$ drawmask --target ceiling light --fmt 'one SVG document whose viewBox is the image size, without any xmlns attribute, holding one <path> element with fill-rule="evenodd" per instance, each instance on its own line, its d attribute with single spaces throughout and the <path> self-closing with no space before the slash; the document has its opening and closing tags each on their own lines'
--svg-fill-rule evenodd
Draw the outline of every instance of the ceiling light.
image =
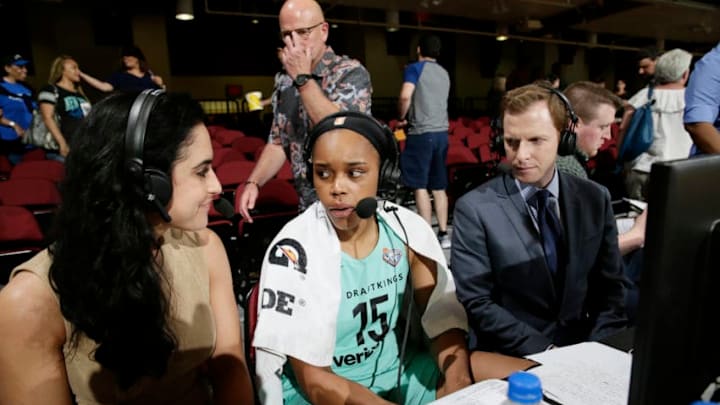
<svg viewBox="0 0 720 405">
<path fill-rule="evenodd" d="M 335 29 L 338 28 L 338 24 L 334 23 L 332 23 L 331 26 L 331 28 Z"/>
<path fill-rule="evenodd" d="M 253 24 L 259 24 L 259 20 L 257 19 L 252 19 L 251 22 Z"/>
<path fill-rule="evenodd" d="M 386 12 L 386 17 L 387 31 L 390 32 L 395 32 L 399 30 L 399 12 L 396 10 L 389 10 L 387 11 Z"/>
<path fill-rule="evenodd" d="M 499 24 L 497 29 L 497 33 L 496 40 L 499 41 L 506 41 L 508 38 L 508 26 L 505 24 Z"/>
<path fill-rule="evenodd" d="M 189 21 L 194 19 L 193 0 L 178 0 L 176 7 L 176 14 L 175 19 L 183 21 Z"/>
</svg>

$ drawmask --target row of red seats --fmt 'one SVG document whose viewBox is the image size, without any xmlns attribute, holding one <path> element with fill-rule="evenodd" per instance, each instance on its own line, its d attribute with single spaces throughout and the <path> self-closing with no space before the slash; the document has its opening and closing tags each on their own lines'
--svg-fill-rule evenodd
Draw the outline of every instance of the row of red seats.
<svg viewBox="0 0 720 405">
<path fill-rule="evenodd" d="M 64 163 L 52 160 L 45 160 L 44 152 L 38 150 L 39 154 L 32 151 L 25 155 L 22 161 L 14 166 L 0 156 L 0 212 L 0 284 L 6 284 L 11 269 L 28 259 L 47 245 L 46 235 L 55 212 L 61 201 L 58 185 L 63 178 L 65 172 Z"/>
</svg>

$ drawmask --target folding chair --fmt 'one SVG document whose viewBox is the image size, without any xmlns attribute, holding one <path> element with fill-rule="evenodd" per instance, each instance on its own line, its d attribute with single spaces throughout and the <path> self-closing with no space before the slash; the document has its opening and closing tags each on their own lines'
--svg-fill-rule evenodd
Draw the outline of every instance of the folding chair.
<svg viewBox="0 0 720 405">
<path fill-rule="evenodd" d="M 49 229 L 55 212 L 61 201 L 61 198 L 56 184 L 49 180 L 43 179 L 11 179 L 9 180 L 0 182 L 0 204 L 8 206 L 21 206 L 30 210 L 33 214 L 45 233 Z"/>
<path fill-rule="evenodd" d="M 0 181 L 4 180 L 8 178 L 11 171 L 12 171 L 13 165 L 5 155 L 0 155 Z"/>
<path fill-rule="evenodd" d="M 264 254 L 272 240 L 285 224 L 298 215 L 298 208 L 299 198 L 293 185 L 284 180 L 274 179 L 266 183 L 261 189 L 251 214 L 253 219 L 252 223 L 248 222 L 246 218 L 240 218 L 238 222 L 238 230 L 239 240 L 238 245 L 240 253 L 240 267 L 243 271 L 244 283 L 251 284 L 257 280 Z M 235 193 L 235 211 L 239 213 L 240 199 L 246 185 L 240 184 Z"/>
<path fill-rule="evenodd" d="M 28 151 L 24 153 L 21 160 L 26 162 L 29 161 L 46 160 L 46 154 L 45 150 L 40 148 L 36 148 Z"/>
<path fill-rule="evenodd" d="M 38 160 L 36 161 L 22 161 L 14 166 L 10 174 L 10 179 L 46 179 L 58 184 L 64 178 L 65 172 L 65 165 L 59 161 L 51 160 Z"/>
<path fill-rule="evenodd" d="M 217 177 L 223 188 L 223 193 L 229 201 L 234 201 L 234 197 L 233 193 L 239 184 L 243 184 L 249 177 L 252 171 L 255 166 L 255 162 L 247 161 L 227 161 L 218 166 L 215 171 Z"/>
<path fill-rule="evenodd" d="M 260 148 L 264 147 L 266 142 L 259 138 L 250 136 L 247 136 L 234 140 L 231 146 L 233 150 L 235 150 L 244 154 L 249 158 L 254 157 L 255 152 Z"/>
<path fill-rule="evenodd" d="M 223 128 L 216 130 L 214 135 L 213 140 L 219 143 L 224 146 L 231 146 L 236 140 L 245 136 L 242 131 Z"/>
<path fill-rule="evenodd" d="M 25 208 L 16 206 L 0 206 L 0 285 L 4 285 L 8 283 L 10 273 L 15 267 L 29 259 L 44 247 L 44 238 L 39 226 L 35 218 L 31 212 Z"/>
</svg>

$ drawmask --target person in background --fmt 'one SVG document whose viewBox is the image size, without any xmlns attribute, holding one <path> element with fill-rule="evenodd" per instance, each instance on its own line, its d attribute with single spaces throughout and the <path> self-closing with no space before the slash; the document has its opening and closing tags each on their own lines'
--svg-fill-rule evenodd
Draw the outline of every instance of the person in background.
<svg viewBox="0 0 720 405">
<path fill-rule="evenodd" d="M 655 65 L 660 52 L 654 47 L 647 47 L 639 50 L 636 55 L 637 66 L 638 68 L 638 73 L 645 82 L 644 86 L 653 82 L 653 80 L 655 73 Z"/>
<path fill-rule="evenodd" d="M 59 155 L 64 159 L 69 152 L 70 140 L 82 121 L 90 111 L 91 105 L 80 85 L 80 70 L 76 61 L 71 56 L 61 55 L 54 60 L 51 66 L 48 85 L 41 89 L 38 95 L 39 109 L 45 124 L 59 146 Z M 58 117 L 60 126 L 58 126 L 54 116 Z M 52 154 L 47 155 L 52 158 Z"/>
<path fill-rule="evenodd" d="M 19 54 L 15 54 L 4 57 L 3 62 L 5 74 L 0 85 L 0 154 L 7 155 L 11 163 L 15 164 L 21 161 L 25 150 L 25 146 L 22 141 L 22 137 L 31 125 L 34 111 L 36 107 L 32 90 L 24 82 L 27 77 L 27 66 L 29 61 Z"/>
<path fill-rule="evenodd" d="M 281 57 L 284 73 L 278 76 L 273 97 L 273 119 L 268 142 L 246 182 L 246 186 L 240 198 L 240 214 L 252 223 L 251 211 L 263 185 L 277 174 L 286 160 L 290 162 L 299 199 L 299 210 L 303 210 L 312 204 L 317 198 L 307 174 L 301 151 L 309 128 L 327 115 L 342 110 L 349 110 L 370 113 L 372 89 L 369 73 L 361 63 L 346 56 L 339 56 L 326 44 L 329 32 L 329 24 L 325 21 L 321 6 L 314 0 L 288 0 L 282 5 L 279 15 L 280 37 L 284 44 Z"/>
<path fill-rule="evenodd" d="M 575 155 L 558 157 L 557 162 L 558 171 L 588 179 L 587 159 L 596 156 L 601 146 L 611 138 L 611 126 L 614 121 L 617 109 L 621 108 L 622 100 L 610 91 L 591 82 L 582 81 L 573 83 L 565 89 L 564 93 L 572 106 L 578 118 L 578 123 L 576 127 L 577 139 L 576 145 L 577 151 Z M 629 320 L 633 320 L 637 303 L 637 286 L 642 266 L 642 253 L 637 251 L 644 246 L 647 211 L 645 210 L 636 217 L 630 228 L 618 235 L 618 248 L 623 257 L 625 274 L 631 282 L 628 287 L 626 298 L 626 308 Z M 625 222 L 616 222 L 622 224 Z"/>
<path fill-rule="evenodd" d="M 451 263 L 451 270 L 456 281 L 457 295 L 467 312 L 472 335 L 470 348 L 520 356 L 539 352 L 554 347 L 601 339 L 623 329 L 627 322 L 624 306 L 626 282 L 622 272 L 616 227 L 608 191 L 598 184 L 557 171 L 555 164 L 562 131 L 569 127 L 568 112 L 560 97 L 550 89 L 535 85 L 527 85 L 508 92 L 504 98 L 501 118 L 503 145 L 512 172 L 501 174 L 461 197 L 455 207 Z"/>
<path fill-rule="evenodd" d="M 694 70 L 690 77 L 688 86 L 685 92 L 685 109 L 683 117 L 685 128 L 693 139 L 694 145 L 691 154 L 693 156 L 703 153 L 720 153 L 720 43 L 704 55 L 702 59 L 695 64 Z"/>
<path fill-rule="evenodd" d="M 596 156 L 600 148 L 607 140 L 611 139 L 611 126 L 614 122 L 616 110 L 622 106 L 622 101 L 610 91 L 592 82 L 586 81 L 579 81 L 571 84 L 563 91 L 571 105 L 578 119 L 575 131 L 577 135 L 576 142 L 576 151 L 574 155 L 558 157 L 557 162 L 558 170 L 587 179 L 589 178 L 586 164 L 589 159 Z"/>
<path fill-rule="evenodd" d="M 437 62 L 441 49 L 440 39 L 432 34 L 421 37 L 417 49 L 418 61 L 409 65 L 405 69 L 398 105 L 399 119 L 398 127 L 407 127 L 407 135 L 406 145 L 401 155 L 402 183 L 413 191 L 418 212 L 430 225 L 432 222 L 433 204 L 438 226 L 438 238 L 443 248 L 448 249 L 451 245 L 450 237 L 447 232 L 448 218 L 448 200 L 446 191 L 448 184 L 446 161 L 448 146 L 448 118 L 447 103 L 450 87 L 449 73 Z M 432 192 L 432 203 L 428 191 Z"/>
<path fill-rule="evenodd" d="M 83 72 L 80 73 L 81 78 L 97 89 L 104 92 L 121 91 L 139 91 L 147 89 L 166 89 L 162 77 L 154 74 L 149 68 L 144 54 L 141 49 L 134 45 L 127 46 L 122 49 L 122 59 L 120 69 L 109 77 L 107 81 L 101 81 Z"/>
<path fill-rule="evenodd" d="M 503 97 L 506 92 L 506 83 L 507 79 L 505 75 L 501 74 L 497 74 L 493 80 L 492 86 L 487 95 L 487 105 L 486 110 L 488 115 L 493 118 L 497 117 L 499 114 L 501 102 Z"/>
<path fill-rule="evenodd" d="M 621 99 L 626 101 L 629 97 L 629 96 L 626 89 L 626 83 L 623 79 L 618 79 L 616 83 L 615 95 Z"/>
<path fill-rule="evenodd" d="M 211 166 L 213 152 L 200 105 L 184 95 L 117 93 L 97 103 L 79 127 L 66 162 L 66 176 L 61 188 L 62 202 L 56 216 L 51 246 L 13 270 L 9 282 L 0 293 L 0 404 L 17 404 L 36 399 L 55 404 L 235 404 L 252 404 L 253 390 L 244 355 L 238 314 L 228 261 L 221 239 L 207 228 L 208 211 L 222 189 Z M 129 122 L 130 109 L 148 106 L 148 117 Z M 128 125 L 135 129 L 127 141 Z"/>
<path fill-rule="evenodd" d="M 647 152 L 643 153 L 630 163 L 629 170 L 626 174 L 625 183 L 629 198 L 641 200 L 647 200 L 647 187 L 652 163 L 687 158 L 691 152 L 692 140 L 683 125 L 683 113 L 685 106 L 685 84 L 688 79 L 692 55 L 687 51 L 680 49 L 673 49 L 660 56 L 655 65 L 654 86 L 652 113 L 654 132 L 654 139 Z M 624 134 L 632 118 L 634 111 L 648 102 L 648 88 L 643 88 L 630 98 L 620 128 L 617 144 L 622 145 Z"/>
</svg>

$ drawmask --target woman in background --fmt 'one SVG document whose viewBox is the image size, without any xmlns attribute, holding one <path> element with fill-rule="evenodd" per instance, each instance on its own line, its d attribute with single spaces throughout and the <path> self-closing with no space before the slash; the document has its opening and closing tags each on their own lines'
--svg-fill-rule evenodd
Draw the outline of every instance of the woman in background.
<svg viewBox="0 0 720 405">
<path fill-rule="evenodd" d="M 51 66 L 48 85 L 41 89 L 38 95 L 39 110 L 46 126 L 59 146 L 58 152 L 62 159 L 69 153 L 70 140 L 82 121 L 89 113 L 91 106 L 80 85 L 80 70 L 77 63 L 71 56 L 61 55 L 54 60 Z M 55 157 L 49 154 L 50 159 Z"/>
<path fill-rule="evenodd" d="M 153 73 L 149 68 L 144 54 L 141 49 L 134 45 L 123 48 L 121 66 L 119 70 L 111 75 L 107 81 L 101 81 L 85 73 L 80 72 L 83 80 L 87 81 L 90 85 L 103 92 L 122 91 L 139 91 L 147 89 L 165 89 L 166 87 L 161 77 Z"/>
</svg>

